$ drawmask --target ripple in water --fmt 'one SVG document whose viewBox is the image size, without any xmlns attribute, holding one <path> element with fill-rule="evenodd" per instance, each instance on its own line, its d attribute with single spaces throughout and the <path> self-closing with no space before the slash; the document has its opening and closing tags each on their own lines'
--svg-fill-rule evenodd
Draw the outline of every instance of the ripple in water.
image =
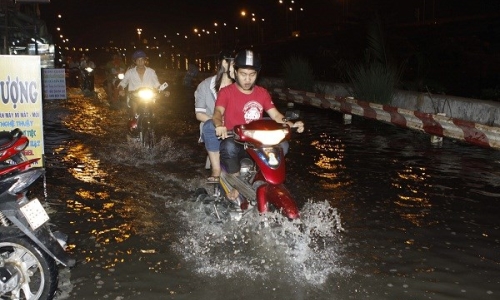
<svg viewBox="0 0 500 300">
<path fill-rule="evenodd" d="M 306 283 L 316 285 L 324 284 L 331 274 L 344 274 L 352 272 L 340 264 L 341 255 L 340 236 L 342 228 L 337 210 L 331 207 L 327 201 L 315 203 L 309 200 L 301 210 L 301 220 L 290 221 L 278 213 L 267 213 L 263 216 L 259 215 L 255 209 L 250 213 L 246 214 L 240 221 L 230 221 L 223 223 L 214 222 L 214 218 L 206 214 L 204 205 L 198 202 L 180 201 L 171 201 L 166 206 L 183 206 L 187 208 L 179 210 L 183 221 L 187 223 L 178 243 L 173 245 L 174 250 L 184 257 L 186 261 L 193 263 L 197 272 L 211 277 L 224 276 L 229 278 L 244 275 L 252 279 L 260 277 L 264 279 L 271 278 L 275 280 L 282 279 L 288 281 L 292 278 L 298 283 Z"/>
</svg>

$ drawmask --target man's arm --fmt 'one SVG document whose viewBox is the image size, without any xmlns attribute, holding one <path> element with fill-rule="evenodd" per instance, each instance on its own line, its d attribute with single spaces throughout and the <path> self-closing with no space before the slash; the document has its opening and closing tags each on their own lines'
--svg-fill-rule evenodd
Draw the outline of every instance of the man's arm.
<svg viewBox="0 0 500 300">
<path fill-rule="evenodd" d="M 227 128 L 224 126 L 223 121 L 223 117 L 225 110 L 225 108 L 220 106 L 216 106 L 214 112 L 212 119 L 215 127 L 216 135 L 222 139 L 228 138 L 227 137 Z"/>
<path fill-rule="evenodd" d="M 215 127 L 223 127 L 223 119 L 222 119 L 225 109 L 225 108 L 220 106 L 216 106 L 215 108 L 213 117 L 212 117 L 214 124 Z"/>
<path fill-rule="evenodd" d="M 280 123 L 285 123 L 284 120 L 285 116 L 279 112 L 276 108 L 272 108 L 268 110 L 267 113 L 275 122 Z M 293 127 L 294 123 L 290 121 L 287 121 L 287 124 L 291 127 Z"/>
<path fill-rule="evenodd" d="M 278 111 L 275 107 L 272 108 L 266 111 L 267 113 L 275 122 L 280 123 L 284 123 L 285 116 Z M 288 124 L 291 128 L 293 127 L 297 127 L 297 132 L 300 133 L 304 131 L 304 125 L 302 121 L 292 122 L 287 120 L 286 124 Z"/>
</svg>

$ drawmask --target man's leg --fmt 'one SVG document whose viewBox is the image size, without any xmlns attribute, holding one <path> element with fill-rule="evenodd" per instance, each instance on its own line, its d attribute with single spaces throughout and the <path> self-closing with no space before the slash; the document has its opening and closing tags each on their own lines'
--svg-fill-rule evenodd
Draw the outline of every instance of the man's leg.
<svg viewBox="0 0 500 300">
<path fill-rule="evenodd" d="M 226 168 L 227 172 L 231 174 L 238 174 L 240 169 L 240 165 L 239 160 L 241 155 L 241 151 L 244 151 L 243 145 L 237 143 L 231 138 L 226 138 L 221 142 L 220 147 L 220 157 L 222 165 Z"/>
<path fill-rule="evenodd" d="M 239 175 L 240 167 L 240 159 L 244 154 L 244 149 L 243 145 L 237 143 L 231 138 L 226 138 L 221 142 L 220 149 L 220 156 L 222 164 L 226 169 L 229 174 Z M 237 189 L 232 189 L 226 196 L 231 200 L 235 200 L 239 197 L 239 193 Z"/>
</svg>

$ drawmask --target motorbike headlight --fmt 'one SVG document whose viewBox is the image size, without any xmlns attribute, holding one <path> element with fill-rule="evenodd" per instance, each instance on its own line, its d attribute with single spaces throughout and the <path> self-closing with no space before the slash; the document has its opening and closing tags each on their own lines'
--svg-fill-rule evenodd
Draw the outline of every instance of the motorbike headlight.
<svg viewBox="0 0 500 300">
<path fill-rule="evenodd" d="M 288 133 L 288 129 L 281 129 L 277 130 L 245 130 L 243 131 L 243 135 L 253 139 L 259 142 L 264 145 L 276 145 L 280 143 L 286 136 Z"/>
<path fill-rule="evenodd" d="M 94 69 L 90 67 L 86 67 L 85 70 L 89 73 L 91 73 L 93 70 Z"/>
<path fill-rule="evenodd" d="M 124 73 L 119 73 L 117 77 L 118 77 L 118 79 L 122 80 L 124 77 Z"/>
<path fill-rule="evenodd" d="M 155 93 L 152 90 L 148 89 L 140 89 L 137 94 L 140 100 L 146 103 L 148 103 L 154 101 L 155 97 Z"/>
</svg>

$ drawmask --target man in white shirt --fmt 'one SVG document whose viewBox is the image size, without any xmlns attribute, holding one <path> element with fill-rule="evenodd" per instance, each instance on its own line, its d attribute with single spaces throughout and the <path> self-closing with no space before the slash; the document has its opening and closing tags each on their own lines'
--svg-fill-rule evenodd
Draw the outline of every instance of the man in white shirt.
<svg viewBox="0 0 500 300">
<path fill-rule="evenodd" d="M 148 87 L 156 89 L 160 88 L 160 83 L 157 76 L 156 72 L 151 68 L 146 66 L 147 56 L 144 51 L 140 50 L 136 50 L 132 56 L 132 59 L 136 66 L 131 68 L 124 74 L 123 80 L 119 83 L 119 92 L 120 96 L 126 96 L 125 87 L 130 92 L 134 91 L 142 87 Z M 136 103 L 127 99 L 128 104 L 131 109 L 132 117 L 137 119 L 137 103 Z"/>
</svg>

